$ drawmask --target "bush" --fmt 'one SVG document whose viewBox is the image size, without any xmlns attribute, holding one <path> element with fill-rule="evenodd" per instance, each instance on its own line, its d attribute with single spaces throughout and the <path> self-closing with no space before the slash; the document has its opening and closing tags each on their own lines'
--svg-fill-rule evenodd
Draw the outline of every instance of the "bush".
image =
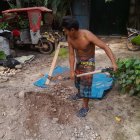
<svg viewBox="0 0 140 140">
<path fill-rule="evenodd" d="M 114 72 L 114 77 L 115 77 L 120 86 L 121 92 L 124 93 L 128 93 L 130 95 L 136 95 L 140 97 L 140 59 L 130 58 L 126 59 L 118 59 L 117 63 L 118 65 L 118 70 L 115 74 Z"/>
<path fill-rule="evenodd" d="M 4 51 L 0 51 L 0 60 L 5 60 L 6 58 L 6 53 L 5 55 Z"/>
<path fill-rule="evenodd" d="M 140 35 L 139 35 L 135 37 L 130 41 L 134 44 L 137 45 L 139 45 L 140 47 Z"/>
</svg>

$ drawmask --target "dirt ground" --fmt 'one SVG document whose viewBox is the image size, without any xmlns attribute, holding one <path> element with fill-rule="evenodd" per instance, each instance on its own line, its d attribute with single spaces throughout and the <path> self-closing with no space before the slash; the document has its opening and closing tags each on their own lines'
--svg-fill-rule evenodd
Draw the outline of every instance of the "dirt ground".
<svg viewBox="0 0 140 140">
<path fill-rule="evenodd" d="M 47 88 L 38 88 L 32 84 L 46 73 L 48 73 L 51 62 L 53 58 L 53 55 L 47 56 L 34 51 L 18 50 L 18 56 L 24 55 L 35 54 L 35 59 L 23 67 L 22 70 L 12 77 L 10 77 L 9 81 L 0 83 L 0 140 L 140 140 L 140 99 L 126 95 L 120 94 L 119 90 L 117 85 L 115 85 L 110 92 L 106 95 L 104 99 L 100 100 L 90 100 L 90 111 L 86 117 L 81 119 L 75 116 L 76 112 L 81 106 L 81 101 L 70 101 L 67 99 L 69 95 L 74 94 L 76 90 L 72 81 L 69 80 L 60 82 L 59 84 L 53 85 Z M 101 38 L 109 44 L 114 53 L 117 58 L 140 57 L 140 51 L 136 52 L 132 52 L 127 50 L 126 46 L 126 42 L 125 38 Z M 101 49 L 97 48 L 96 51 L 96 67 L 100 67 L 111 66 L 110 61 L 105 54 Z M 69 66 L 68 58 L 65 59 L 59 58 L 57 65 L 65 66 Z"/>
</svg>

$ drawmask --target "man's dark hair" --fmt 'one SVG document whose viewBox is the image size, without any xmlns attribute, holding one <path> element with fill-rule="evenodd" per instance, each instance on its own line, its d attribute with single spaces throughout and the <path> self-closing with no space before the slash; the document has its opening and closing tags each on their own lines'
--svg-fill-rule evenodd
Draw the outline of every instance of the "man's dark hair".
<svg viewBox="0 0 140 140">
<path fill-rule="evenodd" d="M 61 26 L 64 28 L 69 29 L 67 30 L 71 30 L 73 28 L 76 30 L 80 29 L 79 28 L 79 24 L 77 20 L 76 19 L 76 18 L 70 16 L 67 16 L 63 17 Z"/>
</svg>

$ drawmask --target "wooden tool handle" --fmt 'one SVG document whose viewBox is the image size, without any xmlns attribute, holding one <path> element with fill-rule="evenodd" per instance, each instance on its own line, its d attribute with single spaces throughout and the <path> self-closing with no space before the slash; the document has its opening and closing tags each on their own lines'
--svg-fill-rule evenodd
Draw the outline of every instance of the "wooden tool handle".
<svg viewBox="0 0 140 140">
<path fill-rule="evenodd" d="M 57 48 L 55 52 L 55 55 L 52 62 L 50 70 L 48 76 L 50 76 L 51 77 L 56 64 L 56 60 L 57 60 L 60 48 L 60 43 L 59 43 Z M 50 81 L 50 79 L 48 77 L 47 80 L 45 84 L 48 85 Z"/>
<path fill-rule="evenodd" d="M 113 68 L 109 67 L 107 68 L 105 68 L 100 70 L 96 70 L 92 72 L 84 73 L 76 75 L 76 77 L 80 77 L 93 74 L 105 72 L 109 72 L 113 70 Z"/>
<path fill-rule="evenodd" d="M 80 77 L 93 74 L 100 73 L 103 71 L 101 70 L 96 70 L 96 71 L 85 73 L 80 74 L 76 75 L 76 77 Z"/>
<path fill-rule="evenodd" d="M 50 70 L 48 76 L 51 77 L 52 77 L 52 74 L 56 64 L 56 60 L 57 60 L 60 49 L 60 46 L 68 46 L 68 43 L 66 42 L 59 42 L 59 43 L 55 52 L 55 55 L 52 62 Z M 45 84 L 48 85 L 50 81 L 50 80 L 48 77 Z"/>
</svg>

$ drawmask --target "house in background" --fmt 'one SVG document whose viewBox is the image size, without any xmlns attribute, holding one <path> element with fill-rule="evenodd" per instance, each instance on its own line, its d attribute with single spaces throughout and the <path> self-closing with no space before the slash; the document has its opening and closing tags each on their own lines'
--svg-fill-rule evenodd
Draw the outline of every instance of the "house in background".
<svg viewBox="0 0 140 140">
<path fill-rule="evenodd" d="M 72 15 L 74 16 L 78 19 L 81 28 L 85 28 L 90 30 L 96 34 L 99 35 L 123 35 L 127 35 L 127 26 L 130 21 L 131 21 L 131 27 L 135 27 L 132 25 L 136 24 L 134 23 L 137 19 L 140 23 L 140 17 L 138 20 L 138 16 L 135 16 L 135 19 L 134 16 L 134 15 L 138 15 L 136 12 L 136 4 L 137 6 L 139 5 L 140 7 L 140 0 L 74 0 L 72 4 Z"/>
<path fill-rule="evenodd" d="M 113 36 L 127 35 L 127 27 L 135 28 L 140 30 L 140 0 L 72 0 L 71 7 L 71 14 L 77 18 L 80 24 L 80 27 L 83 28 L 91 30 L 93 32 L 98 35 L 115 35 Z M 5 10 L 10 8 L 10 7 L 7 2 L 8 1 L 15 4 L 15 5 L 18 4 L 17 1 L 20 1 L 22 6 L 25 7 L 34 6 L 38 5 L 32 0 L 0 0 L 0 11 Z M 59 27 L 58 25 L 57 28 Z"/>
</svg>

